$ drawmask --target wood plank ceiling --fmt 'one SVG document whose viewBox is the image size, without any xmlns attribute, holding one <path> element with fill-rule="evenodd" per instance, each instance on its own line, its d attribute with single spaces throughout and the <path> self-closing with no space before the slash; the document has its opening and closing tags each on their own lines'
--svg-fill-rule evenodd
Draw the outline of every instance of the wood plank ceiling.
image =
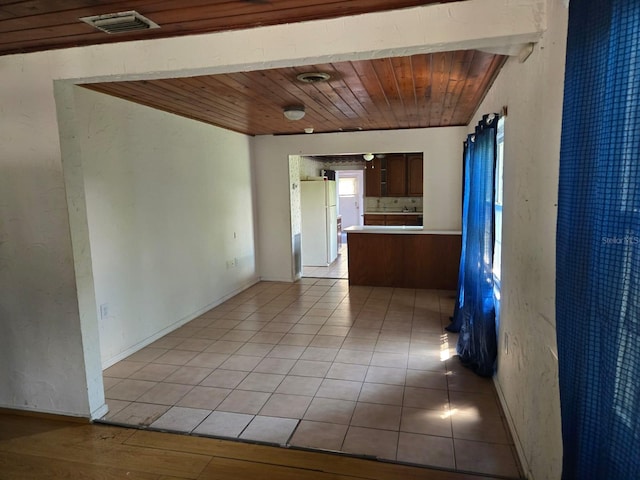
<svg viewBox="0 0 640 480">
<path fill-rule="evenodd" d="M 195 77 L 91 84 L 85 87 L 135 102 L 249 135 L 301 133 L 307 127 L 319 132 L 398 129 L 461 125 L 467 124 L 505 61 L 505 57 L 476 51 L 459 51 L 401 57 Z M 0 55 L 85 45 L 168 37 L 351 15 L 453 1 L 447 0 L 120 0 L 0 0 Z M 135 10 L 159 24 L 161 28 L 126 33 L 106 34 L 78 20 L 80 17 Z M 291 121 L 284 118 L 282 109 L 292 105 L 303 105 L 307 114 L 301 121 Z M 308 72 L 323 72 L 330 75 L 329 81 L 311 84 L 298 81 L 296 75 Z"/>
<path fill-rule="evenodd" d="M 447 3 L 455 0 L 54 0 L 1 0 L 0 5 L 0 55 L 78 46 L 206 33 L 219 31 L 338 17 L 438 3 Z M 87 16 L 100 15 L 131 10 L 136 11 L 158 24 L 160 28 L 128 33 L 108 34 L 99 31 L 77 19 Z"/>
<path fill-rule="evenodd" d="M 184 78 L 85 84 L 85 87 L 159 109 L 250 135 L 302 133 L 305 128 L 313 128 L 316 133 L 348 131 L 397 129 L 467 125 L 503 63 L 504 57 L 477 51 L 458 51 L 401 57 L 358 61 Z M 330 75 L 329 81 L 309 84 L 297 81 L 297 74 L 321 71 Z M 283 114 L 284 107 L 302 105 L 307 113 L 301 121 L 287 120 Z"/>
</svg>

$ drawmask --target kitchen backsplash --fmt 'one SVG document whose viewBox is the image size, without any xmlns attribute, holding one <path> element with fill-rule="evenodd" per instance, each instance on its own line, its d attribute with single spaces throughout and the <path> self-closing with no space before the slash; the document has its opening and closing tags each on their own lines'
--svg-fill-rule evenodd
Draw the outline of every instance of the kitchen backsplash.
<svg viewBox="0 0 640 480">
<path fill-rule="evenodd" d="M 365 205 L 365 212 L 376 212 L 387 211 L 391 212 L 398 211 L 406 211 L 405 208 L 409 211 L 423 212 L 423 197 L 365 197 L 364 201 Z"/>
</svg>

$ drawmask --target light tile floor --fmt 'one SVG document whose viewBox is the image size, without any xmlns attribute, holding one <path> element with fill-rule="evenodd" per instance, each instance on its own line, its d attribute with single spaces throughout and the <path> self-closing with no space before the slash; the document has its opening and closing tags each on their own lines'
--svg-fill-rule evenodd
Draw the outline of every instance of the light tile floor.
<svg viewBox="0 0 640 480">
<path fill-rule="evenodd" d="M 424 290 L 360 287 L 350 287 L 346 280 L 307 278 L 293 284 L 261 282 L 104 371 L 105 392 L 110 410 L 104 421 L 157 429 L 372 456 L 380 459 L 516 478 L 520 476 L 514 449 L 492 382 L 467 371 L 453 355 L 456 337 L 443 330 L 453 309 L 452 292 Z"/>
</svg>

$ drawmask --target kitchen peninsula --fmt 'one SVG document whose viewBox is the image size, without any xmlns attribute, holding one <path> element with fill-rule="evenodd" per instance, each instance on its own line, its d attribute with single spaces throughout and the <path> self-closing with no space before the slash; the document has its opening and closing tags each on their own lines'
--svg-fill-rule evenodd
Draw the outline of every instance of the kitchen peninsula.
<svg viewBox="0 0 640 480">
<path fill-rule="evenodd" d="M 457 286 L 459 263 L 461 247 L 461 231 L 449 231 L 427 230 L 420 226 L 380 226 L 367 225 L 346 227 L 347 236 L 349 281 L 349 285 L 359 285 L 429 289 L 442 289 L 455 290 Z"/>
</svg>

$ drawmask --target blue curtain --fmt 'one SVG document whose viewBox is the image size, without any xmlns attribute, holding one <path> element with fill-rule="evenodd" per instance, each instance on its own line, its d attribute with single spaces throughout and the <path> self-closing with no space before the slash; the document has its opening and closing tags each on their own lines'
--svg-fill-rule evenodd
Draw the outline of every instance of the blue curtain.
<svg viewBox="0 0 640 480">
<path fill-rule="evenodd" d="M 458 295 L 452 322 L 446 329 L 460 332 L 457 351 L 463 364 L 482 376 L 493 376 L 497 351 L 492 265 L 493 261 L 494 229 L 494 188 L 497 126 L 499 116 L 492 114 L 485 116 L 465 142 L 464 159 L 464 186 L 462 232 L 462 249 L 458 285 Z"/>
<path fill-rule="evenodd" d="M 557 255 L 556 314 L 563 443 L 563 479 L 640 479 L 640 0 L 572 0 L 570 4 L 561 149 L 557 235 Z"/>
<path fill-rule="evenodd" d="M 464 143 L 463 156 L 463 175 L 462 190 L 463 194 L 462 203 L 462 220 L 461 253 L 459 267 L 459 271 L 456 302 L 453 315 L 451 318 L 451 324 L 445 329 L 452 332 L 459 332 L 462 326 L 462 316 L 460 310 L 461 305 L 464 304 L 464 277 L 466 262 L 466 247 L 468 235 L 467 234 L 468 230 L 466 227 L 468 219 L 469 201 L 470 196 L 466 193 L 470 191 L 470 175 L 466 174 L 471 171 L 470 166 L 471 159 L 473 155 L 475 144 L 475 139 L 474 135 L 469 135 Z"/>
</svg>

